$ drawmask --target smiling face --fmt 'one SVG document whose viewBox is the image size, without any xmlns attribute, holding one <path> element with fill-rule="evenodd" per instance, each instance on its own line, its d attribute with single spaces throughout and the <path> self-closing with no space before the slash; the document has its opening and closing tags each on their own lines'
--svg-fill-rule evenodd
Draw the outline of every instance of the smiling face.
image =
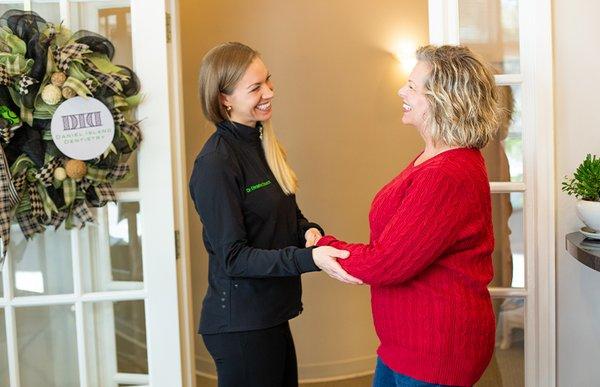
<svg viewBox="0 0 600 387">
<path fill-rule="evenodd" d="M 272 114 L 271 106 L 271 102 L 274 96 L 273 87 L 268 70 L 262 60 L 257 56 L 248 67 L 242 78 L 237 84 L 231 94 L 228 95 L 221 92 L 221 100 L 222 104 L 229 108 L 228 113 L 232 121 L 245 125 L 254 127 L 257 122 L 269 120 Z"/>
<path fill-rule="evenodd" d="M 422 133 L 425 128 L 427 117 L 430 110 L 429 104 L 425 95 L 425 83 L 430 73 L 430 67 L 427 62 L 419 61 L 415 66 L 409 76 L 408 81 L 397 93 L 403 100 L 403 109 L 404 113 L 402 119 L 403 124 L 412 125 L 419 129 Z"/>
</svg>

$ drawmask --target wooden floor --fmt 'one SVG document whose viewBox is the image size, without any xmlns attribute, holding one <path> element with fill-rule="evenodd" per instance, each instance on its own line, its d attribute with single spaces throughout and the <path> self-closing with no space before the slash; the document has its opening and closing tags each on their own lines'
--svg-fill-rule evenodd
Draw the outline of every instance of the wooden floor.
<svg viewBox="0 0 600 387">
<path fill-rule="evenodd" d="M 496 350 L 495 356 L 481 379 L 475 387 L 524 387 L 523 342 L 514 344 L 511 348 L 504 350 Z M 313 383 L 300 384 L 300 387 L 371 387 L 372 383 L 372 376 L 368 376 L 346 380 L 333 382 Z M 198 377 L 197 382 L 197 387 L 217 387 L 216 380 Z"/>
</svg>

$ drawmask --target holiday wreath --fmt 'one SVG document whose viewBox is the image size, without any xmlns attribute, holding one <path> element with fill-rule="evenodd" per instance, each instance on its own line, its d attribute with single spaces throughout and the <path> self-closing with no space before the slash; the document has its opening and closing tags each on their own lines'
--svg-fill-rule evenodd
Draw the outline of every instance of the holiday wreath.
<svg viewBox="0 0 600 387">
<path fill-rule="evenodd" d="M 47 22 L 34 12 L 11 10 L 0 16 L 0 236 L 3 242 L 3 251 L 0 257 L 0 268 L 9 243 L 11 220 L 16 219 L 25 237 L 29 239 L 49 226 L 57 228 L 64 223 L 66 228 L 81 227 L 94 220 L 89 207 L 100 207 L 116 199 L 112 184 L 128 177 L 131 173 L 127 161 L 140 144 L 141 133 L 133 111 L 141 100 L 139 80 L 129 68 L 111 63 L 115 49 L 111 42 L 103 36 L 87 31 L 70 32 L 64 27 Z M 76 97 L 93 98 L 101 102 L 108 110 L 112 126 L 114 120 L 114 133 L 106 148 L 90 159 L 75 159 L 62 152 L 53 139 L 51 124 L 57 108 L 66 101 Z M 78 120 L 74 115 L 75 124 L 90 123 L 90 118 L 82 115 Z"/>
</svg>

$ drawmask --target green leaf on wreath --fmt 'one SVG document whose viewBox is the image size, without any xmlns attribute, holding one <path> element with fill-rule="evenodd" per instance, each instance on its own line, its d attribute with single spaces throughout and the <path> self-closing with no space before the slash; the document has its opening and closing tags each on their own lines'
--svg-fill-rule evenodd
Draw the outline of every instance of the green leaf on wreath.
<svg viewBox="0 0 600 387">
<path fill-rule="evenodd" d="M 134 108 L 140 105 L 143 99 L 143 94 L 139 93 L 137 94 L 136 94 L 126 98 L 125 99 L 127 103 L 130 108 Z"/>
<path fill-rule="evenodd" d="M 108 157 L 111 153 L 113 153 L 118 156 L 118 152 L 115 146 L 111 143 L 102 155 L 103 159 L 104 158 Z"/>
<path fill-rule="evenodd" d="M 27 46 L 25 42 L 15 35 L 12 32 L 9 27 L 2 27 L 0 30 L 0 39 L 7 44 L 10 48 L 12 54 L 16 54 L 25 55 Z"/>
<path fill-rule="evenodd" d="M 76 196 L 76 183 L 73 179 L 69 178 L 66 178 L 63 182 L 63 190 L 64 198 L 66 206 L 70 206 L 74 201 Z"/>
<path fill-rule="evenodd" d="M 123 74 L 124 70 L 120 67 L 112 63 L 108 57 L 104 54 L 96 53 L 93 53 L 86 55 L 86 58 L 90 60 L 98 69 L 100 71 L 105 74 L 115 74 L 113 73 Z"/>
<path fill-rule="evenodd" d="M 68 73 L 69 77 L 72 77 L 78 79 L 79 81 L 83 81 L 86 79 L 91 78 L 94 76 L 84 70 L 83 69 L 83 65 L 80 63 L 74 63 L 72 62 L 69 67 Z"/>
<path fill-rule="evenodd" d="M 30 198 L 28 190 L 24 190 L 19 203 L 15 210 L 15 213 L 19 214 L 24 213 L 32 211 L 31 210 Z"/>
<path fill-rule="evenodd" d="M 75 91 L 78 95 L 84 97 L 93 95 L 92 94 L 92 93 L 84 83 L 78 79 L 74 77 L 68 77 L 65 82 L 63 86 L 64 87 L 69 87 Z"/>
<path fill-rule="evenodd" d="M 113 96 L 113 107 L 116 109 L 127 108 L 129 107 L 127 101 L 124 97 L 118 95 L 114 95 L 116 96 Z"/>
<path fill-rule="evenodd" d="M 30 167 L 34 166 L 33 162 L 29 157 L 24 154 L 21 154 L 17 159 L 10 168 L 11 175 L 14 177 L 14 176 L 18 176 L 27 171 Z"/>
</svg>

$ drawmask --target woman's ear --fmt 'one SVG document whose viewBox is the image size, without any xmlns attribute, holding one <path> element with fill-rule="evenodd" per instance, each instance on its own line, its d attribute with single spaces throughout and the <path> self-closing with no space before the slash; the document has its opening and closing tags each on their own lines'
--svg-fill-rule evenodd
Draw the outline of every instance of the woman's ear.
<svg viewBox="0 0 600 387">
<path fill-rule="evenodd" d="M 220 99 L 220 103 L 225 106 L 229 108 L 231 107 L 231 97 L 228 95 L 221 92 L 219 97 Z"/>
</svg>

